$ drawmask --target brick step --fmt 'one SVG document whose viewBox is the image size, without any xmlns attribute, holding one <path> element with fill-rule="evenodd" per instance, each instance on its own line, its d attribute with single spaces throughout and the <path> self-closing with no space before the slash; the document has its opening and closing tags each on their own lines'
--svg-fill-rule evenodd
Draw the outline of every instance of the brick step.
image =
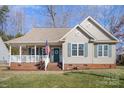
<svg viewBox="0 0 124 93">
<path fill-rule="evenodd" d="M 58 63 L 49 63 L 47 69 L 49 71 L 57 71 L 55 70 L 60 71 L 61 69 L 58 65 Z"/>
<path fill-rule="evenodd" d="M 7 64 L 3 64 L 5 63 L 1 64 L 0 62 L 0 70 L 8 70 L 9 65 Z"/>
<path fill-rule="evenodd" d="M 0 67 L 0 70 L 8 70 L 8 65 L 7 67 L 3 66 L 4 67 Z"/>
</svg>

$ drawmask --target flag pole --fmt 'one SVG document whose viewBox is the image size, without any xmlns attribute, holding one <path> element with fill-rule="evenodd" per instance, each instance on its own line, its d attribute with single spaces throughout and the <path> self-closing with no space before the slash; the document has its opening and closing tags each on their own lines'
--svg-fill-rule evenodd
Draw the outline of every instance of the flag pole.
<svg viewBox="0 0 124 93">
<path fill-rule="evenodd" d="M 50 48 L 49 47 L 47 39 L 46 41 L 45 50 L 46 54 L 45 67 L 45 72 L 47 67 L 47 66 L 50 60 L 49 59 Z"/>
</svg>

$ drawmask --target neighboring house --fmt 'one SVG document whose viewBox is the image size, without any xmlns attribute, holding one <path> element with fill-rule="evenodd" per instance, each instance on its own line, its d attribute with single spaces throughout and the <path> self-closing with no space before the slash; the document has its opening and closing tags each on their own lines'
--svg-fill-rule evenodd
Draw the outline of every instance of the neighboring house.
<svg viewBox="0 0 124 93">
<path fill-rule="evenodd" d="M 34 66 L 38 66 L 36 64 L 41 61 L 45 61 L 45 62 L 45 63 L 38 64 L 42 67 L 43 65 L 43 69 L 45 68 L 48 70 L 61 70 L 58 68 L 62 68 L 64 70 L 78 69 L 91 68 L 115 68 L 116 64 L 116 44 L 119 40 L 110 33 L 110 32 L 105 29 L 91 17 L 87 17 L 84 21 L 72 28 L 33 28 L 31 32 L 29 32 L 23 36 L 6 42 L 10 47 L 10 54 L 11 52 L 11 46 L 15 47 L 13 46 L 19 47 L 19 55 L 11 55 L 10 59 L 11 65 L 10 63 L 10 68 L 16 70 L 32 70 L 33 68 L 36 70 Z M 49 56 L 50 62 L 48 63 L 44 60 L 46 59 L 44 46 L 45 47 L 46 40 L 48 40 L 49 45 L 51 49 L 51 52 Z M 34 65 L 32 67 L 31 63 L 32 64 Z"/>
<path fill-rule="evenodd" d="M 123 47 L 117 51 L 117 56 L 116 60 L 117 64 L 124 64 L 124 47 Z"/>
<path fill-rule="evenodd" d="M 9 52 L 1 37 L 0 38 L 0 63 L 4 63 L 8 61 Z"/>
</svg>

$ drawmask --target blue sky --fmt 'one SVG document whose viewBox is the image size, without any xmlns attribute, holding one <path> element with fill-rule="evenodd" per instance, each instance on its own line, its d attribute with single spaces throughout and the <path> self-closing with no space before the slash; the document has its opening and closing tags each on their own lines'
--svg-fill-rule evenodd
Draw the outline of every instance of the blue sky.
<svg viewBox="0 0 124 93">
<path fill-rule="evenodd" d="M 65 6 L 56 6 L 55 5 L 57 14 L 58 20 L 59 18 L 62 14 L 66 12 L 67 13 L 71 13 L 71 15 L 68 20 L 69 20 L 68 22 L 68 26 L 66 27 L 73 27 L 77 24 L 84 20 L 87 16 L 91 16 L 101 24 L 107 29 L 109 29 L 110 19 L 113 15 L 116 19 L 119 19 L 120 16 L 124 15 L 124 6 L 99 6 L 101 5 L 97 6 L 88 6 L 84 5 L 80 6 L 70 6 L 72 5 L 68 6 L 64 5 Z M 46 6 L 42 6 L 44 5 L 40 6 L 9 6 L 10 11 L 9 15 L 11 16 L 12 15 L 16 12 L 23 12 L 25 17 L 23 29 L 23 33 L 25 33 L 31 30 L 33 26 L 32 27 L 32 23 L 35 23 L 35 27 L 49 27 L 49 25 L 46 25 L 48 21 L 50 21 L 50 19 L 49 19 L 47 11 Z M 17 32 L 16 31 L 13 31 L 15 30 L 11 28 L 11 21 L 8 21 L 8 25 L 9 31 L 8 31 L 9 33 L 13 32 L 13 34 Z M 58 25 L 59 23 L 59 22 L 62 20 L 58 21 Z M 35 22 L 33 21 L 34 19 L 35 21 Z M 13 19 L 12 17 L 11 19 Z M 48 20 L 46 20 L 47 18 Z"/>
</svg>

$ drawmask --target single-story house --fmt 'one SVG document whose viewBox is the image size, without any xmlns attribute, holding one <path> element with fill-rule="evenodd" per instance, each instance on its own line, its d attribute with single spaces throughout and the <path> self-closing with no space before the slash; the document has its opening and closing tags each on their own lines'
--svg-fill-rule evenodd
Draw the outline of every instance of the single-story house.
<svg viewBox="0 0 124 93">
<path fill-rule="evenodd" d="M 68 70 L 75 69 L 94 68 L 115 68 L 116 64 L 116 44 L 120 41 L 115 37 L 108 31 L 104 28 L 97 22 L 91 17 L 89 16 L 83 21 L 79 24 L 72 28 L 34 28 L 29 32 L 23 36 L 6 42 L 10 47 L 10 69 L 17 70 L 30 70 L 38 68 L 36 66 L 39 68 L 38 63 L 41 62 L 41 64 L 39 64 L 42 68 L 42 69 L 49 70 Z M 47 40 L 51 50 L 50 55 L 46 57 L 44 46 L 45 47 L 46 40 Z M 19 47 L 19 55 L 11 55 L 11 47 Z"/>
<path fill-rule="evenodd" d="M 1 37 L 0 38 L 0 63 L 7 63 L 8 59 L 9 53 L 8 49 L 4 43 Z"/>
</svg>

